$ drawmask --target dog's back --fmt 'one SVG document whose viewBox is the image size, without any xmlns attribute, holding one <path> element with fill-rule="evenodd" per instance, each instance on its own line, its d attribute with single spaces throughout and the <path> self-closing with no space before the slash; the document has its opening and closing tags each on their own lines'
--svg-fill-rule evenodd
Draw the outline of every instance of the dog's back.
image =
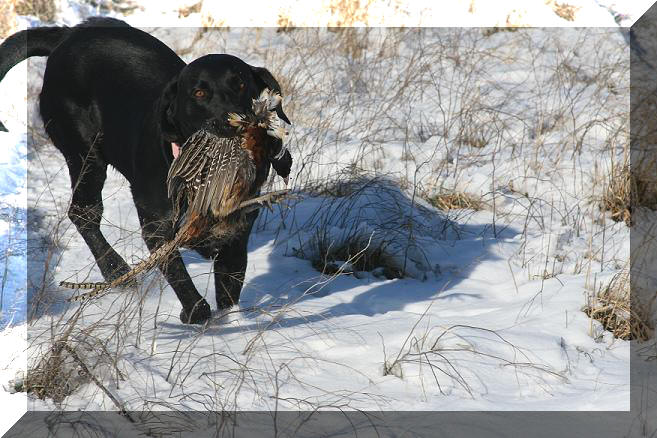
<svg viewBox="0 0 657 438">
<path fill-rule="evenodd" d="M 71 132 L 71 126 L 63 127 L 70 120 L 75 120 L 75 129 L 86 142 L 63 140 L 53 144 L 67 156 L 73 154 L 88 155 L 90 140 L 97 137 L 103 141 L 97 143 L 102 160 L 116 168 L 129 179 L 139 178 L 137 169 L 144 168 L 140 158 L 154 156 L 154 154 L 135 152 L 143 148 L 142 139 L 146 136 L 156 134 L 150 131 L 155 124 L 153 120 L 146 121 L 144 117 L 153 117 L 155 101 L 161 94 L 163 88 L 186 64 L 168 47 L 156 38 L 119 20 L 108 18 L 94 17 L 74 27 L 52 27 L 28 29 L 12 35 L 0 45 L 0 79 L 17 63 L 31 56 L 48 56 L 40 99 L 40 112 L 49 135 L 56 141 L 58 123 L 61 131 Z M 0 130 L 6 130 L 1 123 Z M 159 179 L 166 178 L 164 173 Z"/>
<path fill-rule="evenodd" d="M 74 28 L 64 27 L 41 27 L 28 29 L 15 33 L 4 40 L 0 46 L 0 81 L 3 79 L 10 69 L 20 62 L 30 57 L 37 56 L 50 56 L 57 47 L 79 28 L 84 27 L 121 27 L 125 28 L 129 27 L 126 23 L 120 20 L 108 18 L 92 17 Z M 7 130 L 0 121 L 0 130 L 5 131 Z"/>
<path fill-rule="evenodd" d="M 95 18 L 84 22 L 76 27 L 58 29 L 66 29 L 66 37 L 62 38 L 50 53 L 44 78 L 44 87 L 48 85 L 46 81 L 62 81 L 56 86 L 67 88 L 69 93 L 93 99 L 103 99 L 102 105 L 116 100 L 131 101 L 156 97 L 161 91 L 162 86 L 183 68 L 185 64 L 171 49 L 156 38 L 119 20 L 104 18 Z M 2 49 L 0 45 L 0 58 L 2 58 Z M 56 93 L 56 89 L 47 92 Z"/>
<path fill-rule="evenodd" d="M 102 142 L 99 146 L 104 161 L 116 168 L 129 179 L 136 177 L 137 169 L 148 163 L 134 162 L 147 154 L 135 156 L 135 152 L 141 148 L 143 135 L 154 135 L 148 130 L 154 123 L 145 123 L 144 117 L 153 116 L 155 103 L 166 83 L 184 67 L 185 63 L 169 48 L 157 39 L 142 31 L 128 26 L 121 26 L 117 20 L 97 19 L 72 29 L 69 35 L 51 53 L 47 63 L 40 100 L 40 109 L 44 124 L 75 108 L 76 112 L 87 118 L 80 126 L 86 130 L 82 135 L 88 137 L 102 132 Z M 115 23 L 109 26 L 99 27 L 101 23 Z"/>
</svg>

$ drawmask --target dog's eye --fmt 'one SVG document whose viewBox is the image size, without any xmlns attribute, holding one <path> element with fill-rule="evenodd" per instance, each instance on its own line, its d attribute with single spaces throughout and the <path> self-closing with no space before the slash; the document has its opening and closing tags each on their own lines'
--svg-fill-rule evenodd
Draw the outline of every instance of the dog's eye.
<svg viewBox="0 0 657 438">
<path fill-rule="evenodd" d="M 239 90 L 242 91 L 244 90 L 245 86 L 246 85 L 242 82 L 240 82 L 239 85 Z"/>
<path fill-rule="evenodd" d="M 207 96 L 207 92 L 204 90 L 200 89 L 196 89 L 193 93 L 194 97 L 199 98 L 199 99 L 204 98 Z"/>
</svg>

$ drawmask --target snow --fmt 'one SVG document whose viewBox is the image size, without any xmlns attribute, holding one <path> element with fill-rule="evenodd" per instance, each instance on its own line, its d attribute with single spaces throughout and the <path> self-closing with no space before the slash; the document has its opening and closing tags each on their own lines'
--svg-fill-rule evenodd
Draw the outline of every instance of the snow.
<svg viewBox="0 0 657 438">
<path fill-rule="evenodd" d="M 590 296 L 628 264 L 630 228 L 598 210 L 597 203 L 612 162 L 622 159 L 624 137 L 629 109 L 629 50 L 618 25 L 630 26 L 650 4 L 646 2 L 568 1 L 578 10 L 572 23 L 555 15 L 547 2 L 507 1 L 504 8 L 480 2 L 444 2 L 438 11 L 433 2 L 414 2 L 398 15 L 409 25 L 503 26 L 513 10 L 513 25 L 597 26 L 601 29 L 538 29 L 484 33 L 480 29 L 372 30 L 352 36 L 367 39 L 362 57 L 342 53 L 344 35 L 315 29 L 278 33 L 273 29 L 232 28 L 203 35 L 184 56 L 186 62 L 212 50 L 239 53 L 251 64 L 268 66 L 289 89 L 283 105 L 294 124 L 288 145 L 295 159 L 292 187 L 301 190 L 302 198 L 261 214 L 249 243 L 249 265 L 239 307 L 203 326 L 183 326 L 178 319 L 180 304 L 158 271 L 147 275 L 136 290 L 121 290 L 84 305 L 65 301 L 72 292 L 56 286 L 61 281 L 101 281 L 92 256 L 65 214 L 71 195 L 65 161 L 45 140 L 35 104 L 45 60 L 33 59 L 14 68 L 0 84 L 0 118 L 11 132 L 1 133 L 0 258 L 7 267 L 0 347 L 7 355 L 0 360 L 0 403 L 15 410 L 0 425 L 5 431 L 24 406 L 31 410 L 117 410 L 115 403 L 92 382 L 85 382 L 61 402 L 11 392 L 11 385 L 39 358 L 71 319 L 79 318 L 68 338 L 104 385 L 129 409 L 248 410 L 348 409 L 406 411 L 625 411 L 630 407 L 630 342 L 615 339 L 581 311 Z M 101 229 L 114 248 L 132 265 L 147 256 L 126 179 L 111 170 L 103 191 L 105 210 Z M 146 29 L 178 51 L 191 46 L 198 24 L 218 21 L 211 2 L 186 17 L 178 17 L 178 2 L 148 0 L 122 19 Z M 322 274 L 312 266 L 322 242 L 337 247 L 356 238 L 386 250 L 389 264 L 404 277 L 387 276 L 382 268 L 367 272 L 345 259 L 334 260 L 339 275 Z M 237 9 L 222 9 L 221 22 L 233 26 L 275 24 L 284 12 L 297 27 L 331 23 L 341 17 L 324 9 L 304 10 L 291 0 L 271 6 L 241 2 L 254 12 L 247 22 Z M 425 200 L 446 190 L 468 192 L 485 203 L 482 210 L 438 210 Z M 186 250 L 184 259 L 199 291 L 215 306 L 211 263 Z M 61 0 L 56 22 L 72 26 L 94 12 L 121 17 L 121 12 Z M 389 96 L 408 76 L 429 69 L 436 75 L 397 101 Z M 422 47 L 428 51 L 441 41 L 450 53 L 434 64 L 412 56 Z M 388 24 L 390 4 L 374 3 L 366 25 Z M 40 299 L 35 319 L 26 324 L 25 296 Z M 35 17 L 20 17 L 22 28 L 41 24 Z M 275 179 L 268 188 L 282 188 Z"/>
</svg>

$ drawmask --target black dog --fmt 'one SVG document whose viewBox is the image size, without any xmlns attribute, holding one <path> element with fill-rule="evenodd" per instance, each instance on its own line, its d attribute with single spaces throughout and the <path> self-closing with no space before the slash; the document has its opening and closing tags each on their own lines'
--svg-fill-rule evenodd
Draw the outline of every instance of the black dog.
<svg viewBox="0 0 657 438">
<path fill-rule="evenodd" d="M 129 182 L 146 244 L 151 252 L 173 236 L 172 205 L 167 196 L 166 177 L 175 149 L 202 127 L 209 127 L 219 136 L 232 136 L 235 130 L 227 124 L 228 112 L 243 113 L 251 110 L 251 102 L 266 87 L 280 92 L 280 86 L 267 69 L 250 66 L 235 56 L 216 54 L 204 56 L 187 65 L 168 47 L 156 38 L 121 21 L 107 18 L 92 18 L 75 27 L 47 27 L 31 29 L 14 34 L 0 45 L 0 81 L 14 65 L 30 56 L 48 56 L 40 100 L 40 111 L 48 136 L 64 156 L 68 165 L 73 193 L 68 214 L 89 247 L 105 279 L 109 281 L 129 271 L 129 267 L 107 242 L 99 227 L 103 209 L 101 193 L 108 165 L 115 167 Z M 248 227 L 236 237 L 221 241 L 208 239 L 203 245 L 193 248 L 207 258 L 215 257 L 214 268 L 217 305 L 221 310 L 238 303 L 247 263 L 247 242 L 257 211 L 248 216 Z M 201 323 L 210 317 L 210 307 L 196 289 L 177 250 L 160 268 L 182 304 L 181 320 L 186 323 Z M 280 161 L 270 160 L 278 174 L 284 177 L 289 175 L 292 159 L 288 151 Z M 272 138 L 272 157 L 281 151 L 282 143 Z M 275 109 L 279 117 L 289 123 L 280 105 Z"/>
</svg>

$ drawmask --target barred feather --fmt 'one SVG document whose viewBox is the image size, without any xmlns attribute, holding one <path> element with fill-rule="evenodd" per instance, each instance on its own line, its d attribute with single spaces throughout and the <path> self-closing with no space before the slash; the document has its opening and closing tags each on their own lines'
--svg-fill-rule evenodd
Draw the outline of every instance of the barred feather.
<svg viewBox="0 0 657 438">
<path fill-rule="evenodd" d="M 112 288 L 128 283 L 141 273 L 150 270 L 163 260 L 183 242 L 186 237 L 184 233 L 180 233 L 171 241 L 167 242 L 150 255 L 150 257 L 142 261 L 132 268 L 129 272 L 110 282 L 92 283 L 79 283 L 61 282 L 60 286 L 76 289 L 91 289 L 90 291 L 69 298 L 69 301 L 82 301 L 102 294 Z M 92 287 L 86 287 L 86 286 L 95 285 Z"/>
<path fill-rule="evenodd" d="M 168 179 L 168 193 L 175 203 L 174 215 L 177 220 L 186 206 L 186 214 L 196 214 L 206 217 L 214 217 L 218 219 L 231 213 L 238 205 L 245 193 L 233 193 L 237 180 L 242 180 L 244 188 L 249 188 L 253 181 L 254 165 L 246 150 L 241 145 L 242 137 L 220 138 L 206 131 L 198 131 L 185 145 L 181 154 L 174 162 L 170 169 Z"/>
<path fill-rule="evenodd" d="M 65 281 L 61 281 L 59 285 L 63 287 L 74 289 L 95 289 L 99 287 L 102 287 L 108 283 L 104 282 L 82 282 L 78 283 Z"/>
</svg>

